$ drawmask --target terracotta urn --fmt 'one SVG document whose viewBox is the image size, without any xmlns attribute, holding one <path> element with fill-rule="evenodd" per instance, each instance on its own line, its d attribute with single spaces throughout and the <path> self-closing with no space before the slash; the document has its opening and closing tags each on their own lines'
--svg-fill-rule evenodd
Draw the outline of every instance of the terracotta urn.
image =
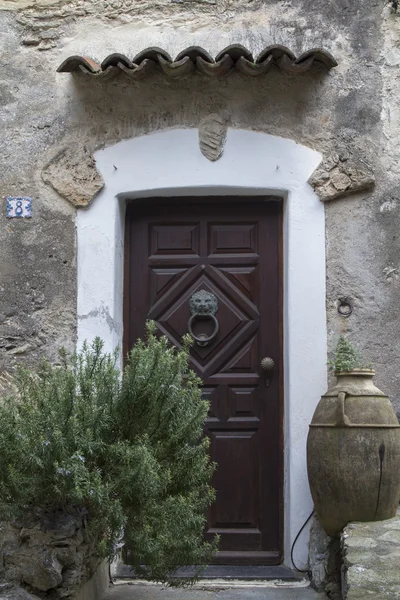
<svg viewBox="0 0 400 600">
<path fill-rule="evenodd" d="M 392 405 L 388 397 L 373 384 L 374 370 L 360 369 L 351 371 L 335 373 L 337 381 L 320 400 L 311 422 L 307 442 L 307 465 L 309 482 L 316 512 L 325 531 L 330 536 L 336 536 L 349 521 L 371 521 L 388 519 L 395 516 L 400 499 L 400 426 Z"/>
</svg>

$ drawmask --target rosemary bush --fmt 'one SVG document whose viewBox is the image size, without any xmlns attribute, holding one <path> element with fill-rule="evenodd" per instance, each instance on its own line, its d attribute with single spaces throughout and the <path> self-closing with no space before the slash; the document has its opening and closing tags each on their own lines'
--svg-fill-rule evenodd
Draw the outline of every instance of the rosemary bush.
<svg viewBox="0 0 400 600">
<path fill-rule="evenodd" d="M 348 340 L 342 335 L 339 338 L 337 345 L 332 358 L 328 363 L 330 367 L 334 372 L 349 371 L 356 369 L 370 369 L 372 365 L 365 362 L 360 351 Z"/>
<path fill-rule="evenodd" d="M 203 436 L 203 427 L 209 404 L 201 398 L 200 381 L 189 368 L 188 340 L 180 352 L 171 347 L 165 337 L 157 338 L 154 324 L 149 323 L 147 342 L 139 341 L 130 352 L 122 379 L 116 367 L 116 357 L 103 353 L 101 339 L 96 339 L 91 346 L 85 345 L 81 353 L 70 355 L 61 350 L 61 364 L 56 366 L 44 362 L 36 372 L 21 368 L 15 379 L 17 393 L 0 400 L 0 450 L 2 461 L 0 472 L 0 519 L 6 520 L 61 510 L 82 511 L 87 514 L 88 536 L 95 540 L 98 557 L 111 557 L 122 531 L 129 561 L 141 577 L 175 584 L 173 573 L 177 567 L 189 564 L 204 565 L 209 562 L 217 544 L 203 542 L 205 511 L 215 496 L 209 484 L 214 467 L 208 456 L 208 439 Z"/>
</svg>

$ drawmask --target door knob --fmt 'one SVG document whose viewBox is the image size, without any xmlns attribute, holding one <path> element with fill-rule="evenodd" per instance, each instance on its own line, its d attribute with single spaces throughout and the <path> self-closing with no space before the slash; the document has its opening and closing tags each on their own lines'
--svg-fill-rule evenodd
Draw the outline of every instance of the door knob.
<svg viewBox="0 0 400 600">
<path fill-rule="evenodd" d="M 268 357 L 264 357 L 261 362 L 261 367 L 263 371 L 267 374 L 269 374 L 273 371 L 275 364 L 274 360 L 272 358 Z"/>
<path fill-rule="evenodd" d="M 275 365 L 275 363 L 273 359 L 269 357 L 264 357 L 261 361 L 261 368 L 264 373 L 265 384 L 267 388 L 268 386 L 269 388 L 269 379 L 274 369 Z"/>
</svg>

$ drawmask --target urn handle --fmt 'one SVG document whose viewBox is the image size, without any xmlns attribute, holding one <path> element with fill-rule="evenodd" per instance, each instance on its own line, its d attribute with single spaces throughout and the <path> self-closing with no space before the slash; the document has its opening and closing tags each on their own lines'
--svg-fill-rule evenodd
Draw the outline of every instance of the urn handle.
<svg viewBox="0 0 400 600">
<path fill-rule="evenodd" d="M 337 405 L 336 426 L 339 427 L 347 427 L 351 425 L 350 419 L 346 416 L 345 411 L 345 404 L 346 392 L 339 392 L 338 395 Z"/>
</svg>

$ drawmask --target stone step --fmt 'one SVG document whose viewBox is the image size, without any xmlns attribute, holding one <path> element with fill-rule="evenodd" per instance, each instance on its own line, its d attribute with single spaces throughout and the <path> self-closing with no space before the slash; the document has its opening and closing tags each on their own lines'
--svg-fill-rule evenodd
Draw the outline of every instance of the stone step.
<svg viewBox="0 0 400 600">
<path fill-rule="evenodd" d="M 271 566 L 238 566 L 208 565 L 203 572 L 201 579 L 212 580 L 245 580 L 249 581 L 256 580 L 268 580 L 299 581 L 304 579 L 304 574 L 293 570 L 283 565 Z M 130 566 L 120 563 L 113 568 L 113 576 L 117 579 L 135 579 L 135 574 Z M 194 576 L 195 572 L 195 567 L 186 567 L 177 570 L 175 577 L 179 579 L 184 579 Z"/>
<path fill-rule="evenodd" d="M 162 586 L 142 583 L 124 583 L 111 586 L 109 593 L 101 600 L 327 600 L 327 596 L 322 593 L 318 593 L 302 582 L 297 583 L 279 582 L 266 582 L 262 585 L 255 586 L 253 581 L 244 586 L 236 587 L 230 587 L 226 584 L 212 589 L 201 589 L 201 583 L 192 588 L 166 588 Z"/>
</svg>

